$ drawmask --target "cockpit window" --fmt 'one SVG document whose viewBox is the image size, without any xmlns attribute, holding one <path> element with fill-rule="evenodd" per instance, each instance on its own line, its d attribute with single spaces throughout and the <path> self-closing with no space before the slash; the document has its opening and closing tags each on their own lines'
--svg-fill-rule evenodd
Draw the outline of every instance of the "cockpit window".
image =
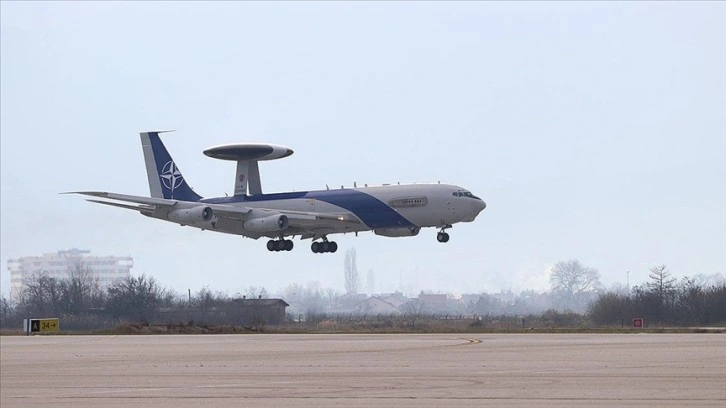
<svg viewBox="0 0 726 408">
<path fill-rule="evenodd" d="M 458 191 L 451 194 L 457 197 L 467 197 L 479 200 L 481 200 L 480 198 L 472 194 L 471 192 L 467 191 Z"/>
</svg>

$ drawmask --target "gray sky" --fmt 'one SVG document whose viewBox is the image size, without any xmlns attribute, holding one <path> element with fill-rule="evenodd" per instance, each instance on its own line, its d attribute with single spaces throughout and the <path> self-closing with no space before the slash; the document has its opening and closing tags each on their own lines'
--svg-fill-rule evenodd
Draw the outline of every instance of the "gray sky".
<svg viewBox="0 0 726 408">
<path fill-rule="evenodd" d="M 547 271 L 557 261 L 573 258 L 599 270 L 606 285 L 625 280 L 627 270 L 632 284 L 646 281 L 648 267 L 666 263 L 676 276 L 726 272 L 726 3 L 491 3 L 487 2 L 215 3 L 14 3 L 0 2 L 1 253 L 3 294 L 8 291 L 7 259 L 76 247 L 98 254 L 133 255 L 135 274 L 148 273 L 179 292 L 206 286 L 233 293 L 255 284 L 274 292 L 293 282 L 317 281 L 342 290 L 344 250 L 355 246 L 362 277 L 373 268 L 379 290 L 467 292 L 548 288 Z M 138 131 L 177 129 L 163 138 L 188 182 L 204 197 L 232 192 L 234 164 L 203 157 L 203 148 L 226 142 L 262 141 L 290 146 L 297 153 L 286 159 L 261 164 L 263 191 L 311 190 L 340 184 L 438 181 L 464 186 L 483 198 L 489 206 L 474 223 L 456 225 L 446 246 L 436 242 L 434 229 L 424 229 L 417 237 L 392 239 L 368 234 L 336 236 L 341 249 L 334 255 L 313 255 L 306 240 L 289 253 L 268 253 L 264 241 L 206 232 L 146 218 L 134 212 L 86 203 L 81 197 L 57 195 L 62 191 L 97 190 L 149 195 Z"/>
</svg>

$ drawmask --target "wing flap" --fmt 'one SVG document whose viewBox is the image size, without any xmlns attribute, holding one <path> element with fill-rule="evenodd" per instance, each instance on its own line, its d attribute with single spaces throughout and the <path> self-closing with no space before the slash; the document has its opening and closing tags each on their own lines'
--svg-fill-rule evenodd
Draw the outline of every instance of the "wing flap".
<svg viewBox="0 0 726 408">
<path fill-rule="evenodd" d="M 138 206 L 127 204 L 99 200 L 89 199 L 85 200 L 87 201 L 100 204 L 102 204 L 122 208 L 126 209 L 135 210 L 145 214 L 149 215 L 153 213 L 154 207 L 146 205 L 138 205 Z"/>
</svg>

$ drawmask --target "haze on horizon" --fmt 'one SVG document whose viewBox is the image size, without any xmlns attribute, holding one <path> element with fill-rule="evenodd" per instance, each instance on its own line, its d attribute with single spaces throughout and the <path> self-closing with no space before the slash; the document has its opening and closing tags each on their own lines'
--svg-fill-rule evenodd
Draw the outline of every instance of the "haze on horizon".
<svg viewBox="0 0 726 408">
<path fill-rule="evenodd" d="M 645 283 L 651 266 L 666 264 L 675 277 L 726 273 L 726 56 L 726 3 L 366 3 L 39 3 L 0 2 L 0 284 L 5 295 L 9 286 L 8 259 L 72 248 L 90 249 L 94 255 L 133 255 L 135 274 L 147 273 L 178 292 L 205 287 L 234 293 L 259 285 L 274 293 L 291 283 L 318 281 L 325 287 L 343 288 L 343 260 L 347 248 L 356 248 L 361 276 L 373 269 L 380 292 L 399 290 L 465 293 L 506 289 L 548 289 L 548 270 L 559 261 L 575 258 L 599 271 L 605 286 L 618 282 Z M 437 244 L 434 229 L 424 229 L 417 237 L 392 239 L 367 234 L 338 236 L 339 253 L 320 257 L 298 242 L 293 253 L 268 253 L 261 241 L 185 228 L 145 218 L 133 212 L 89 204 L 78 197 L 58 195 L 63 191 L 102 190 L 148 196 L 148 185 L 138 135 L 140 130 L 177 129 L 163 139 L 190 185 L 205 197 L 231 193 L 234 164 L 203 157 L 203 148 L 227 142 L 260 141 L 290 146 L 296 154 L 278 162 L 261 164 L 263 191 L 272 192 L 383 183 L 439 181 L 463 186 L 484 199 L 489 207 L 471 224 L 457 224 L 447 245 Z"/>
</svg>

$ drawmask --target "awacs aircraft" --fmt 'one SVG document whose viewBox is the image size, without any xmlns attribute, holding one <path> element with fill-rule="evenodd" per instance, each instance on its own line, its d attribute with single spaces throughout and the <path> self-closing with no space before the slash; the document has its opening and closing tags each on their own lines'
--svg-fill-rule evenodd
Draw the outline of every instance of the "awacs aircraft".
<svg viewBox="0 0 726 408">
<path fill-rule="evenodd" d="M 286 157 L 294 153 L 290 148 L 269 144 L 231 144 L 212 147 L 204 151 L 205 155 L 219 159 L 237 161 L 234 196 L 211 198 L 202 198 L 191 189 L 159 137 L 160 132 L 140 133 L 151 196 L 145 197 L 106 192 L 88 191 L 75 193 L 101 198 L 87 201 L 138 211 L 146 216 L 207 230 L 241 235 L 255 239 L 262 237 L 271 238 L 267 243 L 268 251 L 291 251 L 294 242 L 286 237 L 312 239 L 311 249 L 315 253 L 337 252 L 337 244 L 327 238 L 330 234 L 370 231 L 385 237 L 404 237 L 417 235 L 422 227 L 435 227 L 440 229 L 436 239 L 443 244 L 450 239 L 446 230 L 457 222 L 472 222 L 486 206 L 485 202 L 466 189 L 452 185 L 440 184 L 388 185 L 371 187 L 268 194 L 262 194 L 258 162 Z"/>
</svg>

